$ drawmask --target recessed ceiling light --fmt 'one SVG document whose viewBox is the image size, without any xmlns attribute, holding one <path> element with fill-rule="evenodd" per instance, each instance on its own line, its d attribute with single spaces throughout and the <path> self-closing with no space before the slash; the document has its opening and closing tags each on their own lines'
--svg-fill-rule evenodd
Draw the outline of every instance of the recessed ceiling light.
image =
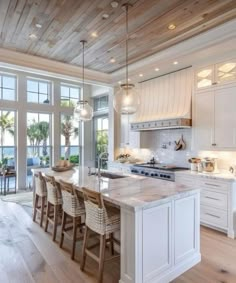
<svg viewBox="0 0 236 283">
<path fill-rule="evenodd" d="M 110 60 L 111 63 L 115 63 L 116 61 L 116 60 L 113 56 Z"/>
<path fill-rule="evenodd" d="M 174 61 L 173 64 L 176 65 L 178 64 L 178 61 Z"/>
<path fill-rule="evenodd" d="M 42 29 L 42 25 L 38 23 L 37 24 L 36 22 L 35 27 L 40 29 L 41 27 Z"/>
<path fill-rule="evenodd" d="M 155 68 L 155 71 L 159 71 L 159 68 Z"/>
<path fill-rule="evenodd" d="M 117 83 L 121 84 L 123 82 L 120 81 Z"/>
<path fill-rule="evenodd" d="M 129 79 L 128 77 L 128 81 L 131 81 L 130 77 Z"/>
<path fill-rule="evenodd" d="M 140 77 L 143 77 L 143 74 L 139 74 Z"/>
<path fill-rule="evenodd" d="M 176 25 L 174 24 L 169 24 L 168 27 L 169 30 L 174 30 L 176 27 Z"/>
<path fill-rule="evenodd" d="M 105 13 L 102 15 L 102 19 L 106 19 L 109 18 L 109 14 Z"/>
<path fill-rule="evenodd" d="M 29 35 L 29 38 L 32 39 L 37 39 L 37 35 L 33 33 Z"/>
<path fill-rule="evenodd" d="M 98 35 L 97 32 L 93 32 L 92 31 L 91 36 L 95 38 L 99 36 Z"/>
<path fill-rule="evenodd" d="M 117 8 L 118 6 L 118 2 L 114 1 L 112 1 L 111 4 L 112 8 Z"/>
</svg>

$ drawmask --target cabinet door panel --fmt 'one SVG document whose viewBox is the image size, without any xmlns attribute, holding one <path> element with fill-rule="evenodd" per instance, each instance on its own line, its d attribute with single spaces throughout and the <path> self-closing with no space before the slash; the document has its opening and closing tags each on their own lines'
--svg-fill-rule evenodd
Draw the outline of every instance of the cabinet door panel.
<svg viewBox="0 0 236 283">
<path fill-rule="evenodd" d="M 208 91 L 201 93 L 197 93 L 195 96 L 195 108 L 194 131 L 194 147 L 198 149 L 207 149 L 211 148 L 213 141 L 214 135 L 213 131 L 214 125 L 214 92 L 212 91 Z"/>
<path fill-rule="evenodd" d="M 196 72 L 195 79 L 196 85 L 196 89 L 201 89 L 212 86 L 212 85 L 214 81 L 214 68 L 213 66 L 210 66 L 200 69 Z"/>
<path fill-rule="evenodd" d="M 216 67 L 216 80 L 218 84 L 228 83 L 236 81 L 236 59 L 234 60 L 232 60 L 217 64 Z"/>
<path fill-rule="evenodd" d="M 232 148 L 236 146 L 235 136 L 236 130 L 236 87 L 226 87 L 228 88 L 218 89 L 215 92 L 215 138 L 216 146 L 222 148 Z"/>
<path fill-rule="evenodd" d="M 170 267 L 172 263 L 171 260 L 171 237 L 172 233 L 171 228 L 171 205 L 172 204 L 168 203 L 154 208 L 148 209 L 143 212 L 143 278 L 144 278 L 143 282 L 149 282 L 159 274 Z"/>
</svg>

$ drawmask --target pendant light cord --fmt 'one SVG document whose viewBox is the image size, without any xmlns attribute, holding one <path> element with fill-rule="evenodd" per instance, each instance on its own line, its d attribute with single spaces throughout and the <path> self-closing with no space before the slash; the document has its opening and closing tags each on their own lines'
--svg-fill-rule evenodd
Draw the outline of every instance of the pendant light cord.
<svg viewBox="0 0 236 283">
<path fill-rule="evenodd" d="M 83 50 L 82 63 L 82 79 L 83 93 L 84 91 L 84 74 L 85 70 L 83 69 L 85 69 L 84 62 L 84 57 L 85 57 L 84 53 L 84 49 L 85 41 L 82 41 L 83 46 Z"/>
<path fill-rule="evenodd" d="M 128 86 L 128 42 L 129 38 L 128 29 L 128 7 L 129 9 L 128 3 L 125 8 L 126 8 L 126 83 Z M 127 87 L 127 91 L 128 93 L 128 89 Z"/>
</svg>

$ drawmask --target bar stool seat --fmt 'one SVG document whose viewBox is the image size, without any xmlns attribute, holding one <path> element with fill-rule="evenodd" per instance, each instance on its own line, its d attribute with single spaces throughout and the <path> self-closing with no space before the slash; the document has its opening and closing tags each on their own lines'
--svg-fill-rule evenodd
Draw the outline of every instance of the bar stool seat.
<svg viewBox="0 0 236 283">
<path fill-rule="evenodd" d="M 105 260 L 105 254 L 106 242 L 110 242 L 110 250 L 112 255 L 114 255 L 114 242 L 119 243 L 113 236 L 113 233 L 120 230 L 120 210 L 114 207 L 107 205 L 105 207 L 101 193 L 95 192 L 86 188 L 83 188 L 84 197 L 85 203 L 86 216 L 85 225 L 85 231 L 82 252 L 82 258 L 80 267 L 83 272 L 85 264 L 87 254 L 88 255 L 99 263 L 98 282 L 102 282 L 104 262 L 115 258 L 120 256 L 119 255 L 113 256 Z M 89 231 L 92 231 L 100 235 L 100 246 L 99 257 L 90 251 L 92 246 L 88 247 Z"/>
<path fill-rule="evenodd" d="M 71 240 L 72 240 L 72 244 L 71 259 L 74 260 L 75 254 L 76 243 L 78 240 L 82 240 L 82 237 L 77 237 L 77 229 L 80 228 L 80 231 L 84 223 L 82 223 L 82 219 L 85 215 L 85 211 L 84 202 L 82 197 L 80 197 L 79 192 L 75 189 L 71 183 L 65 182 L 61 180 L 60 185 L 62 196 L 63 203 L 62 208 L 62 224 L 61 231 L 60 248 L 62 248 L 64 237 L 65 236 Z M 66 226 L 67 224 L 71 224 L 71 222 L 67 223 L 67 218 L 73 219 L 72 220 L 72 226 Z M 72 230 L 72 235 L 68 232 Z"/>
<path fill-rule="evenodd" d="M 57 227 L 59 223 L 59 221 L 58 221 L 61 216 L 62 208 L 62 197 L 60 188 L 59 184 L 57 184 L 54 177 L 52 176 L 46 175 L 44 178 L 46 186 L 47 192 L 47 204 L 46 217 L 45 232 L 47 232 L 49 221 L 53 226 L 53 230 L 52 237 L 53 241 L 55 241 L 57 232 Z M 52 207 L 52 212 L 51 210 Z"/>
</svg>

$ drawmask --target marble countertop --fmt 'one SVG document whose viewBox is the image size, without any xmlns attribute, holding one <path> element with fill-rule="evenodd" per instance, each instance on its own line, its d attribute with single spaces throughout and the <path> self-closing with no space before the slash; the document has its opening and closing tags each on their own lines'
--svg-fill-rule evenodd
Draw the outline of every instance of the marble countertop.
<svg viewBox="0 0 236 283">
<path fill-rule="evenodd" d="M 73 183 L 76 188 L 80 189 L 83 187 L 89 188 L 96 191 L 100 191 L 103 195 L 104 199 L 121 207 L 133 210 L 145 209 L 160 205 L 161 204 L 171 200 L 180 198 L 194 194 L 199 190 L 188 187 L 184 185 L 177 184 L 173 182 L 146 177 L 126 174 L 127 177 L 116 179 L 110 179 L 103 177 L 99 179 L 98 177 L 93 175 L 91 176 L 88 175 L 88 169 L 85 167 L 74 167 L 73 169 L 65 172 L 57 172 L 53 171 L 49 168 L 32 169 L 32 172 L 42 171 L 42 173 L 54 176 L 57 181 L 62 180 Z M 122 175 L 119 171 L 117 175 Z"/>
<path fill-rule="evenodd" d="M 202 172 L 201 173 L 196 171 L 186 170 L 182 170 L 184 171 L 179 171 L 174 174 L 178 175 L 182 175 L 196 177 L 204 178 L 208 179 L 212 179 L 225 181 L 232 182 L 236 181 L 236 176 L 235 176 L 231 173 L 225 170 L 226 171 L 220 171 L 216 173 L 212 173 Z"/>
</svg>

